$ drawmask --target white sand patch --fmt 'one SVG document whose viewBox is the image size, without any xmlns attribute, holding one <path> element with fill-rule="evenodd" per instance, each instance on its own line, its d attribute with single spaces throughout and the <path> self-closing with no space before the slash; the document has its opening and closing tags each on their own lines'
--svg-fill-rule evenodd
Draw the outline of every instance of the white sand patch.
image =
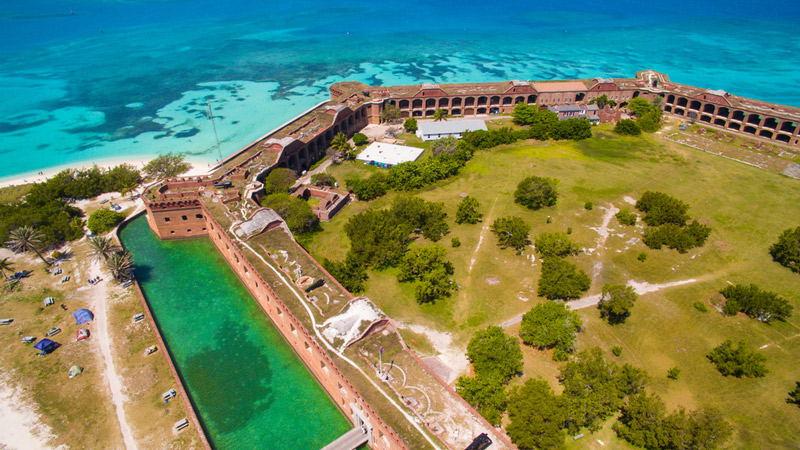
<svg viewBox="0 0 800 450">
<path fill-rule="evenodd" d="M 332 345 L 338 339 L 343 341 L 338 350 L 342 351 L 350 342 L 358 337 L 363 331 L 361 328 L 363 321 L 366 325 L 380 318 L 379 313 L 366 298 L 357 299 L 350 303 L 347 310 L 341 314 L 330 318 L 321 325 L 323 335 Z"/>
<path fill-rule="evenodd" d="M 458 377 L 466 371 L 469 365 L 469 361 L 466 356 L 466 350 L 459 348 L 453 344 L 452 336 L 450 333 L 437 331 L 421 325 L 398 323 L 396 324 L 400 327 L 409 329 L 414 332 L 425 335 L 431 342 L 435 349 L 439 353 L 438 357 L 440 361 L 450 369 L 450 374 L 449 379 L 445 380 L 448 384 L 452 384 Z"/>
<path fill-rule="evenodd" d="M 3 420 L 0 424 L 0 448 L 11 450 L 49 450 L 54 448 L 46 443 L 53 435 L 51 429 L 46 425 L 40 422 L 39 416 L 34 410 L 33 406 L 25 399 L 19 389 L 9 384 L 8 374 L 4 373 L 0 378 L 0 416 Z M 63 445 L 58 448 L 65 448 Z"/>
<path fill-rule="evenodd" d="M 633 287 L 636 293 L 640 295 L 661 290 L 666 288 L 688 284 L 698 281 L 695 279 L 688 279 L 679 281 L 666 283 L 662 284 L 652 284 L 645 282 L 639 282 L 632 280 L 628 281 L 627 285 Z"/>
<path fill-rule="evenodd" d="M 636 200 L 633 198 L 629 196 L 625 196 L 623 199 L 625 202 L 631 205 L 635 205 L 636 204 Z"/>
<path fill-rule="evenodd" d="M 615 231 L 609 228 L 610 221 L 618 211 L 620 210 L 612 205 L 608 208 L 604 207 L 600 207 L 606 211 L 603 217 L 603 221 L 601 227 L 591 227 L 589 228 L 597 232 L 600 236 L 597 242 L 597 246 L 598 250 L 604 247 L 606 241 L 610 234 L 610 231 Z"/>
</svg>

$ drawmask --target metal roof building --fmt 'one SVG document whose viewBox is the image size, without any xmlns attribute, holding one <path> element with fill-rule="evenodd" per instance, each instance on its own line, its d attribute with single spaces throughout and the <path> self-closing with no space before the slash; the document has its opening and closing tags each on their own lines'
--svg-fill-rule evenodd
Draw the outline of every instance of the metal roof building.
<svg viewBox="0 0 800 450">
<path fill-rule="evenodd" d="M 484 120 L 472 119 L 470 120 L 459 120 L 435 122 L 420 122 L 418 125 L 417 136 L 424 141 L 428 141 L 451 136 L 460 138 L 462 133 L 467 131 L 488 130 Z"/>
<path fill-rule="evenodd" d="M 358 154 L 356 158 L 358 160 L 381 167 L 389 167 L 397 165 L 404 162 L 415 161 L 424 152 L 423 148 L 411 147 L 381 142 L 373 142 L 365 149 Z"/>
</svg>

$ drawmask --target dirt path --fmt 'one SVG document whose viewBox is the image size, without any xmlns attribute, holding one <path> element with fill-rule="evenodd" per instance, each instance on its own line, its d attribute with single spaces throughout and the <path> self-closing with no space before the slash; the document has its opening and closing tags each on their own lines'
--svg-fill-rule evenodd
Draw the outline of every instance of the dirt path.
<svg viewBox="0 0 800 450">
<path fill-rule="evenodd" d="M 99 261 L 92 261 L 89 273 L 89 279 L 99 276 L 105 279 L 99 283 L 90 287 L 92 309 L 96 326 L 93 338 L 98 340 L 105 365 L 104 375 L 111 392 L 111 397 L 114 404 L 125 446 L 127 450 L 137 450 L 137 446 L 126 418 L 123 406 L 125 399 L 122 389 L 122 383 L 116 371 L 111 351 L 108 329 L 107 309 L 108 293 L 108 285 L 111 281 L 107 275 L 102 273 Z"/>
<path fill-rule="evenodd" d="M 471 258 L 470 265 L 468 269 L 468 273 L 471 273 L 479 250 L 485 237 L 489 231 L 491 225 L 489 225 L 493 218 L 493 212 L 497 201 L 497 197 L 496 197 L 491 208 L 488 213 L 484 219 L 485 224 L 482 228 L 478 243 L 473 253 L 473 257 Z"/>
<path fill-rule="evenodd" d="M 632 280 L 628 281 L 627 286 L 631 286 L 638 295 L 641 295 L 652 292 L 656 292 L 668 288 L 693 283 L 699 281 L 696 279 L 689 279 L 659 284 L 652 284 L 645 282 L 639 282 Z M 588 296 L 575 301 L 567 302 L 566 304 L 570 310 L 581 309 L 597 305 L 601 298 L 601 294 L 595 294 L 597 295 Z"/>
</svg>

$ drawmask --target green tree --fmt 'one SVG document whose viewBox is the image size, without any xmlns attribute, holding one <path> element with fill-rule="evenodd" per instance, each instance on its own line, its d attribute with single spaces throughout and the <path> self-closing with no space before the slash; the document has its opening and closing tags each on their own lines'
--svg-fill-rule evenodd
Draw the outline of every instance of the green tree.
<svg viewBox="0 0 800 450">
<path fill-rule="evenodd" d="M 570 311 L 562 304 L 554 302 L 545 302 L 534 307 L 528 312 L 523 315 L 520 330 L 520 337 L 525 344 L 533 346 L 539 349 L 556 348 L 562 353 L 572 353 L 577 333 L 580 329 L 582 322 L 577 312 Z"/>
<path fill-rule="evenodd" d="M 719 372 L 724 376 L 747 377 L 763 377 L 769 372 L 764 364 L 766 361 L 766 357 L 754 350 L 748 349 L 744 341 L 740 341 L 737 348 L 734 348 L 732 340 L 728 339 L 714 349 L 707 356 L 710 361 L 715 364 Z"/>
<path fill-rule="evenodd" d="M 445 248 L 440 245 L 433 245 L 431 246 L 420 246 L 411 248 L 403 258 L 399 266 L 400 272 L 397 279 L 401 282 L 405 282 L 419 280 L 426 278 L 430 273 L 436 271 L 441 267 L 446 275 L 452 275 L 454 272 L 454 267 L 452 263 L 447 260 L 447 252 Z"/>
<path fill-rule="evenodd" d="M 662 400 L 657 395 L 649 395 L 643 391 L 630 397 L 628 403 L 622 410 L 621 416 L 613 428 L 618 436 L 634 445 L 648 449 L 663 449 L 666 438 L 663 423 L 666 412 L 666 408 Z"/>
<path fill-rule="evenodd" d="M 449 233 L 449 226 L 446 221 L 447 217 L 443 203 L 428 202 L 418 197 L 405 195 L 397 197 L 393 202 L 391 209 L 392 212 L 398 220 L 409 225 L 412 230 L 417 230 L 426 238 L 434 242 L 438 241 L 445 235 Z"/>
<path fill-rule="evenodd" d="M 559 121 L 557 114 L 544 108 L 544 109 L 534 105 L 530 105 L 523 103 L 516 104 L 512 113 L 512 118 L 515 123 L 519 125 L 525 125 L 540 126 L 547 130 L 548 130 Z"/>
<path fill-rule="evenodd" d="M 418 124 L 416 119 L 412 117 L 405 120 L 403 126 L 406 131 L 412 133 L 416 132 L 418 128 Z"/>
<path fill-rule="evenodd" d="M 775 262 L 777 262 L 795 272 L 800 272 L 800 227 L 796 227 L 798 228 L 785 230 L 779 237 L 777 242 L 770 247 L 769 252 Z"/>
<path fill-rule="evenodd" d="M 360 200 L 368 201 L 382 196 L 386 194 L 388 189 L 387 182 L 387 176 L 380 172 L 379 173 L 375 173 L 368 178 L 362 179 L 355 177 L 346 178 L 345 182 L 349 191 L 353 193 Z"/>
<path fill-rule="evenodd" d="M 434 155 L 447 154 L 454 154 L 458 149 L 458 139 L 453 136 L 449 136 L 434 140 L 431 143 L 431 149 Z"/>
<path fill-rule="evenodd" d="M 544 232 L 537 235 L 534 240 L 536 252 L 542 257 L 565 257 L 571 255 L 576 255 L 581 251 L 581 246 L 573 242 L 566 233 L 560 232 L 549 233 Z"/>
<path fill-rule="evenodd" d="M 334 187 L 336 184 L 336 179 L 329 174 L 325 172 L 320 172 L 322 173 L 317 173 L 312 175 L 310 180 L 313 185 L 323 187 L 321 186 Z"/>
<path fill-rule="evenodd" d="M 522 218 L 514 216 L 509 216 L 496 219 L 492 224 L 490 229 L 498 236 L 499 244 L 502 248 L 506 248 L 510 247 L 515 249 L 519 254 L 530 242 L 528 237 L 531 228 Z"/>
<path fill-rule="evenodd" d="M 580 297 L 581 294 L 589 289 L 591 281 L 584 271 L 579 269 L 576 265 L 562 259 L 556 258 L 549 258 L 544 260 L 542 267 L 542 274 L 539 280 L 537 292 L 539 296 L 543 296 L 551 300 L 560 299 L 574 299 Z"/>
<path fill-rule="evenodd" d="M 348 137 L 345 133 L 339 132 L 333 139 L 330 144 L 330 148 L 334 151 L 339 158 L 347 160 L 355 158 L 352 152 L 353 149 L 351 145 L 348 141 Z"/>
<path fill-rule="evenodd" d="M 368 278 L 366 270 L 349 252 L 344 261 L 332 261 L 325 258 L 323 261 L 323 267 L 348 291 L 353 294 L 359 294 L 365 290 L 365 283 Z"/>
<path fill-rule="evenodd" d="M 627 108 L 634 114 L 638 116 L 643 116 L 648 113 L 654 110 L 653 106 L 650 102 L 645 99 L 641 97 L 637 97 L 630 100 L 627 105 Z"/>
<path fill-rule="evenodd" d="M 383 107 L 383 111 L 381 113 L 381 122 L 390 122 L 401 118 L 402 114 L 399 107 L 393 103 L 384 103 Z"/>
<path fill-rule="evenodd" d="M 800 381 L 796 382 L 795 383 L 795 389 L 789 392 L 787 402 L 790 403 L 794 404 L 800 407 Z"/>
<path fill-rule="evenodd" d="M 513 443 L 521 450 L 530 450 L 541 449 L 560 450 L 565 448 L 564 440 L 565 436 L 560 427 L 565 420 L 562 403 L 559 398 L 555 395 L 546 381 L 534 379 L 527 379 L 523 385 L 512 389 L 508 397 L 509 423 L 506 430 Z"/>
<path fill-rule="evenodd" d="M 678 379 L 681 371 L 678 367 L 673 367 L 668 370 L 667 376 L 669 379 L 676 380 Z"/>
<path fill-rule="evenodd" d="M 661 129 L 661 115 L 660 110 L 656 111 L 652 111 L 648 112 L 640 117 L 636 122 L 636 123 L 642 131 L 651 133 L 655 132 Z"/>
<path fill-rule="evenodd" d="M 42 248 L 42 234 L 33 227 L 25 225 L 10 232 L 7 244 L 12 251 L 17 252 L 23 252 L 32 251 L 49 267 L 50 263 L 44 259 L 40 252 Z"/>
<path fill-rule="evenodd" d="M 757 286 L 753 284 L 748 286 L 740 285 L 731 285 L 727 286 L 720 292 L 726 299 L 726 303 L 723 308 L 723 312 L 728 315 L 734 315 L 740 312 L 744 312 L 748 317 L 755 318 L 765 323 L 775 320 L 785 321 L 791 314 L 793 307 L 784 299 L 779 296 L 775 293 L 767 291 L 763 291 Z"/>
<path fill-rule="evenodd" d="M 534 176 L 526 178 L 519 183 L 514 194 L 514 201 L 530 209 L 536 210 L 546 206 L 552 206 L 556 204 L 558 193 L 556 189 L 557 180 L 549 178 Z"/>
<path fill-rule="evenodd" d="M 112 254 L 121 250 L 112 237 L 108 236 L 94 236 L 89 239 L 90 254 L 96 261 L 105 262 Z"/>
<path fill-rule="evenodd" d="M 298 197 L 285 193 L 275 193 L 262 199 L 261 205 L 275 211 L 281 217 L 292 232 L 298 234 L 313 230 L 318 224 L 318 219 L 313 213 L 311 207 L 308 202 Z"/>
<path fill-rule="evenodd" d="M 405 253 L 410 240 L 409 235 L 412 230 L 408 225 L 400 222 L 388 210 L 368 209 L 368 210 L 351 217 L 345 225 L 344 229 L 351 242 L 350 252 L 358 263 L 365 266 L 374 266 L 379 269 L 395 265 Z"/>
<path fill-rule="evenodd" d="M 493 376 L 485 376 L 471 377 L 461 376 L 456 382 L 456 392 L 466 401 L 471 405 L 491 424 L 497 426 L 501 424 L 502 415 L 506 408 L 506 393 L 503 385 L 497 377 Z"/>
<path fill-rule="evenodd" d="M 634 120 L 628 119 L 621 119 L 614 128 L 613 131 L 618 134 L 625 135 L 630 135 L 635 136 L 641 134 L 641 129 Z"/>
<path fill-rule="evenodd" d="M 608 97 L 605 93 L 604 95 L 594 98 L 589 101 L 589 104 L 597 104 L 598 108 L 603 109 L 607 104 L 612 108 L 616 106 L 616 101 L 608 98 Z"/>
<path fill-rule="evenodd" d="M 574 140 L 576 141 L 591 138 L 592 136 L 591 123 L 588 119 L 580 118 L 569 118 L 571 119 L 561 120 L 553 124 L 550 133 L 550 138 L 558 140 Z"/>
<path fill-rule="evenodd" d="M 683 202 L 664 193 L 658 192 L 646 191 L 637 202 L 635 208 L 646 213 L 642 221 L 651 226 L 658 226 L 663 224 L 670 223 L 680 226 L 684 226 L 689 219 L 688 210 L 689 206 Z"/>
<path fill-rule="evenodd" d="M 635 225 L 638 219 L 638 216 L 626 209 L 618 211 L 615 216 L 619 222 L 623 225 L 631 226 Z"/>
<path fill-rule="evenodd" d="M 89 217 L 87 226 L 93 234 L 102 234 L 114 228 L 126 218 L 126 214 L 103 208 L 92 213 Z"/>
<path fill-rule="evenodd" d="M 360 146 L 365 145 L 370 142 L 369 141 L 368 137 L 364 134 L 359 132 L 359 133 L 354 134 L 352 138 L 353 142 L 356 146 Z"/>
<path fill-rule="evenodd" d="M 437 108 L 434 113 L 433 117 L 434 121 L 439 121 L 446 120 L 448 116 L 447 111 L 440 108 Z"/>
<path fill-rule="evenodd" d="M 161 155 L 150 161 L 143 167 L 142 171 L 149 179 L 158 179 L 174 177 L 190 169 L 190 164 L 185 161 L 185 155 L 181 153 L 175 154 L 170 152 L 166 154 Z"/>
<path fill-rule="evenodd" d="M 478 377 L 496 377 L 503 385 L 522 371 L 523 366 L 522 361 L 523 357 L 518 340 L 513 337 L 506 335 L 501 327 L 492 325 L 475 333 L 467 346 L 467 356 L 471 363 L 475 372 Z"/>
<path fill-rule="evenodd" d="M 263 182 L 265 194 L 267 196 L 279 193 L 288 193 L 289 188 L 293 186 L 297 178 L 297 174 L 294 170 L 286 168 L 276 168 L 271 170 L 264 180 Z"/>
<path fill-rule="evenodd" d="M 105 262 L 106 267 L 111 273 L 115 280 L 120 282 L 129 280 L 132 278 L 134 261 L 131 253 L 127 250 L 124 250 L 113 253 Z"/>
<path fill-rule="evenodd" d="M 606 318 L 610 324 L 619 324 L 624 322 L 630 314 L 636 300 L 638 296 L 632 287 L 623 285 L 607 284 L 602 287 L 602 296 L 598 305 L 602 317 Z"/>
<path fill-rule="evenodd" d="M 0 272 L 4 278 L 7 284 L 8 289 L 10 292 L 12 288 L 11 279 L 7 276 L 6 271 L 13 272 L 13 264 L 8 261 L 8 257 L 1 259 L 0 262 Z"/>
<path fill-rule="evenodd" d="M 480 203 L 476 198 L 470 196 L 466 196 L 459 202 L 456 213 L 455 222 L 459 224 L 465 223 L 470 224 L 474 224 L 480 221 L 483 216 L 478 210 Z"/>
</svg>

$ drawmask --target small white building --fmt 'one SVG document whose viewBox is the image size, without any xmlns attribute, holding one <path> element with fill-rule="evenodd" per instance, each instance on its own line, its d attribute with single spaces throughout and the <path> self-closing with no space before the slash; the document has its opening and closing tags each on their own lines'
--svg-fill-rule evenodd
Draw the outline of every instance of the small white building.
<svg viewBox="0 0 800 450">
<path fill-rule="evenodd" d="M 432 122 L 419 122 L 416 135 L 424 141 L 429 141 L 450 136 L 461 138 L 462 133 L 467 131 L 488 130 L 484 120 L 476 119 L 469 120 L 459 120 Z"/>
<path fill-rule="evenodd" d="M 382 167 L 391 167 L 404 162 L 415 161 L 424 152 L 423 148 L 411 147 L 381 142 L 373 142 L 357 155 L 356 159 L 366 163 Z"/>
</svg>

